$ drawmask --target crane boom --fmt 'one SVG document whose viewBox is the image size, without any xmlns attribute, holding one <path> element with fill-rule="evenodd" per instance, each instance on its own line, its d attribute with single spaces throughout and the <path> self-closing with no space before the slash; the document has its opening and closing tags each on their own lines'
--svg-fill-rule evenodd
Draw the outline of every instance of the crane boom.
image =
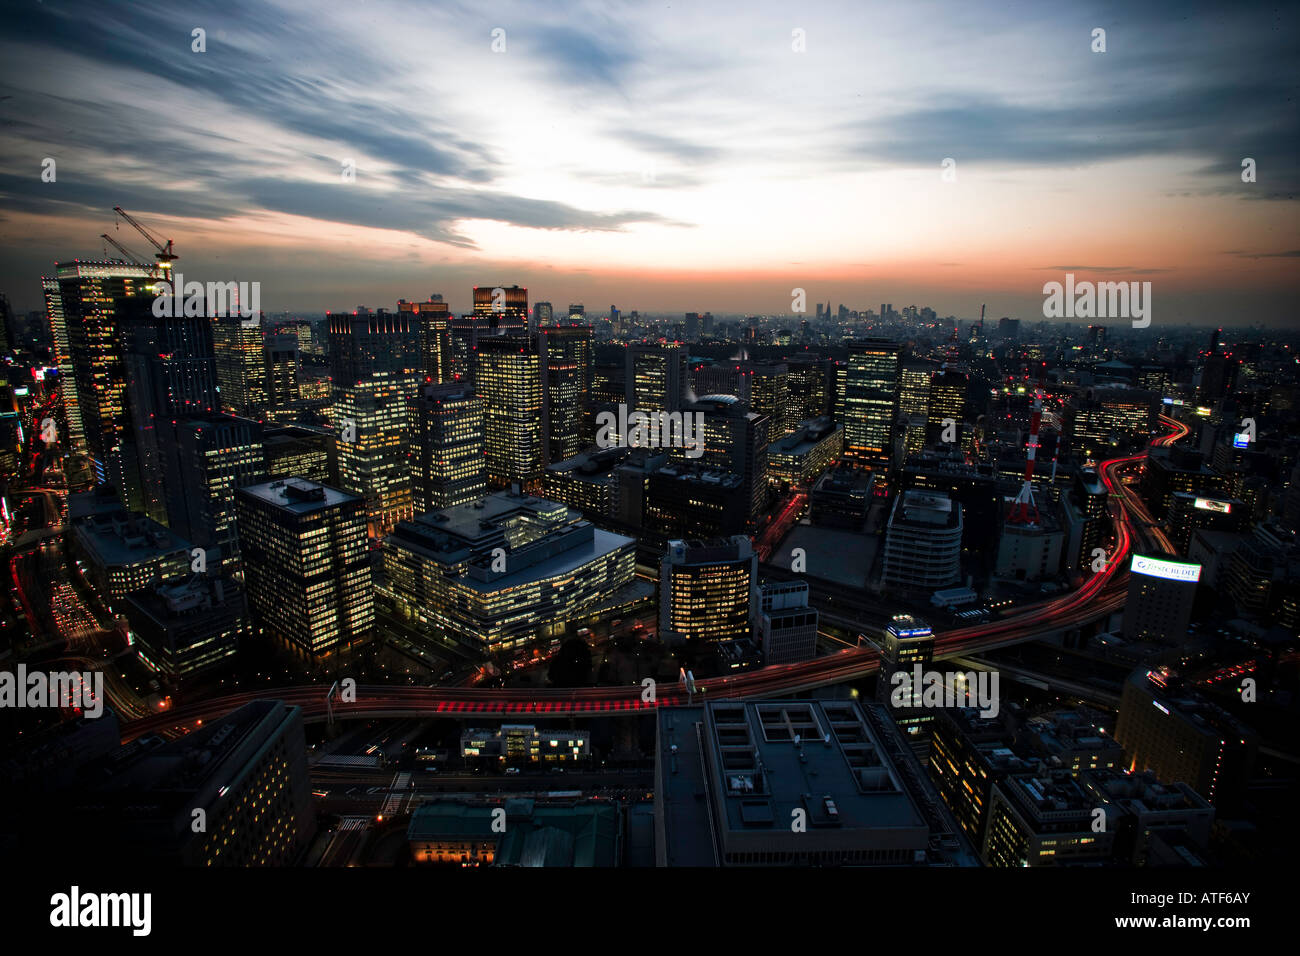
<svg viewBox="0 0 1300 956">
<path fill-rule="evenodd" d="M 172 240 L 168 239 L 165 246 L 156 238 L 140 223 L 131 216 L 121 206 L 115 206 L 113 210 L 132 226 L 154 246 L 157 251 L 154 256 L 158 261 L 161 268 L 165 270 L 170 270 L 172 262 L 180 257 L 174 253 Z"/>
<path fill-rule="evenodd" d="M 143 264 L 139 257 L 125 247 L 108 234 L 101 234 L 100 238 L 104 240 L 111 245 L 125 256 L 127 261 L 136 264 Z"/>
</svg>

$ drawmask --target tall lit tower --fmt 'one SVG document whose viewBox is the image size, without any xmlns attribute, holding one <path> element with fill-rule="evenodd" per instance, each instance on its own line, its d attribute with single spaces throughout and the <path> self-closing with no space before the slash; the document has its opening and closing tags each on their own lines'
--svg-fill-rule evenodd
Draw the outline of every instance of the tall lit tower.
<svg viewBox="0 0 1300 956">
<path fill-rule="evenodd" d="M 483 402 L 485 414 L 485 449 L 489 481 L 499 488 L 517 483 L 526 488 L 539 484 L 545 467 L 541 422 L 544 401 L 537 336 L 494 336 L 479 341 L 475 354 L 475 388 Z"/>
<path fill-rule="evenodd" d="M 1036 389 L 1027 448 L 1027 458 L 1024 478 L 1021 490 L 1012 504 L 1007 516 L 1007 523 L 1021 525 L 1038 524 L 1039 514 L 1033 497 L 1032 480 L 1034 472 L 1036 453 L 1039 447 L 1039 430 L 1042 416 L 1043 382 L 1041 378 Z M 1042 372 L 1045 376 L 1045 365 Z"/>
</svg>

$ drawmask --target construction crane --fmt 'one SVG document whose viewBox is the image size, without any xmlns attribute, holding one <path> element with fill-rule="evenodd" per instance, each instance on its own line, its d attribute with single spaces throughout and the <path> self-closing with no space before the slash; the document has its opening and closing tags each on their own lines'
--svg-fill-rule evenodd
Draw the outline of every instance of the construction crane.
<svg viewBox="0 0 1300 956">
<path fill-rule="evenodd" d="M 110 244 L 126 257 L 126 261 L 133 264 L 144 264 L 140 258 L 125 247 L 108 234 L 101 234 L 100 238 Z"/>
<path fill-rule="evenodd" d="M 167 239 L 165 246 L 156 238 L 140 223 L 131 216 L 121 206 L 115 206 L 113 210 L 138 231 L 157 251 L 154 256 L 164 276 L 169 276 L 173 261 L 179 258 L 173 251 L 173 240 Z"/>
</svg>

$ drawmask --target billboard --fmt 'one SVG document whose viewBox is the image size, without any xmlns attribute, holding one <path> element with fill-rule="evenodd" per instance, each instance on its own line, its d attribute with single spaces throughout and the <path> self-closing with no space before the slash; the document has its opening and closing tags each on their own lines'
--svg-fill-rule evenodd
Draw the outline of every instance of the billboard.
<svg viewBox="0 0 1300 956">
<path fill-rule="evenodd" d="M 1130 572 L 1168 580 L 1193 583 L 1199 580 L 1202 565 L 1170 561 L 1138 555 L 1133 555 Z"/>
<path fill-rule="evenodd" d="M 1212 511 L 1227 514 L 1231 512 L 1231 506 L 1230 502 L 1212 499 L 1198 497 L 1194 499 L 1194 507 L 1198 509 Z"/>
</svg>

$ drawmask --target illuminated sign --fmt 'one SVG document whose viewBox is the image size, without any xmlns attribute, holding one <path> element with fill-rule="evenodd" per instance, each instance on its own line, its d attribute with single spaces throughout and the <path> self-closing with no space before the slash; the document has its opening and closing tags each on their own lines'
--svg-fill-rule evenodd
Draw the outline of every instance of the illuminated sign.
<svg viewBox="0 0 1300 956">
<path fill-rule="evenodd" d="M 1131 572 L 1168 580 L 1194 583 L 1200 580 L 1201 565 L 1175 562 L 1136 555 L 1132 558 Z"/>
<path fill-rule="evenodd" d="M 1231 506 L 1229 502 L 1197 497 L 1194 501 L 1194 508 L 1228 514 L 1231 510 Z"/>
<path fill-rule="evenodd" d="M 1235 434 L 1233 441 L 1234 448 L 1242 449 L 1249 448 L 1250 440 L 1248 433 L 1242 433 L 1240 434 Z"/>
<path fill-rule="evenodd" d="M 1203 417 L 1207 417 L 1212 414 L 1212 409 L 1208 407 L 1198 406 L 1195 410 L 1197 414 Z"/>
<path fill-rule="evenodd" d="M 18 387 L 14 389 L 14 394 L 17 396 L 27 396 L 29 393 L 29 389 L 25 387 Z"/>
<path fill-rule="evenodd" d="M 922 636 L 928 636 L 932 634 L 932 629 L 928 627 L 923 628 L 913 628 L 901 630 L 895 632 L 896 636 L 900 638 L 906 638 Z"/>
<path fill-rule="evenodd" d="M 1168 709 L 1161 704 L 1161 703 L 1157 701 L 1153 701 L 1155 707 L 1167 715 L 1170 713 Z"/>
</svg>

